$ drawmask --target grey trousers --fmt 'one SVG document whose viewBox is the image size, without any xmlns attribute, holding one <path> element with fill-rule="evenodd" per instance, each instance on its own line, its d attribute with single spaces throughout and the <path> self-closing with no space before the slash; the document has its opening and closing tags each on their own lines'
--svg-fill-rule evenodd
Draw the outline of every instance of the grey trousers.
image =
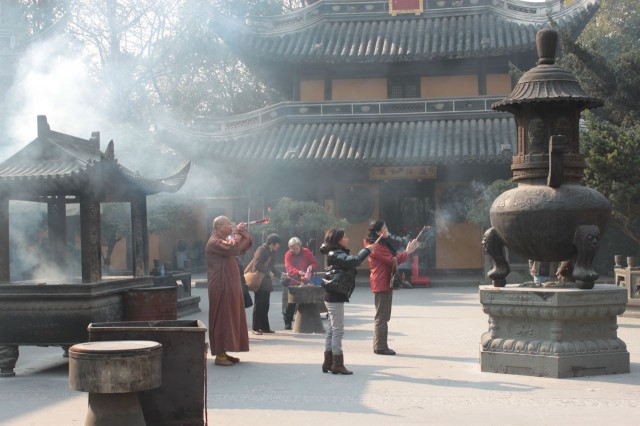
<svg viewBox="0 0 640 426">
<path fill-rule="evenodd" d="M 340 355 L 343 353 L 342 346 L 342 340 L 344 333 L 344 303 L 340 302 L 325 302 L 328 313 L 328 321 L 325 339 L 325 351 L 332 351 L 334 355 Z"/>
<path fill-rule="evenodd" d="M 393 291 L 392 290 L 388 292 L 375 293 L 374 296 L 376 312 L 374 320 L 374 329 L 373 350 L 381 350 L 388 349 L 388 344 L 387 340 L 388 332 L 388 322 L 390 321 L 391 315 Z"/>
</svg>

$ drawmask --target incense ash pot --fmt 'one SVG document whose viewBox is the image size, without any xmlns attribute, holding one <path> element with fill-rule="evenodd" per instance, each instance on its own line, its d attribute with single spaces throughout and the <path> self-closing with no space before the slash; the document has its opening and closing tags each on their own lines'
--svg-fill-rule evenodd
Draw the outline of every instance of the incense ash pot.
<svg viewBox="0 0 640 426">
<path fill-rule="evenodd" d="M 597 191 L 582 184 L 585 162 L 579 150 L 579 120 L 581 111 L 602 105 L 602 101 L 588 96 L 571 73 L 554 64 L 558 35 L 554 29 L 543 29 L 537 33 L 536 41 L 539 58 L 537 66 L 524 74 L 508 97 L 492 106 L 494 110 L 511 112 L 515 116 L 517 127 L 518 152 L 513 158 L 513 179 L 519 186 L 503 193 L 495 200 L 490 210 L 491 227 L 483 236 L 483 247 L 492 258 L 494 267 L 488 275 L 495 287 L 505 286 L 509 267 L 504 255 L 504 246 L 531 260 L 550 262 L 571 261 L 573 270 L 568 280 L 576 282 L 576 288 L 591 289 L 599 275 L 592 269 L 592 262 L 598 249 L 601 236 L 606 230 L 612 210 L 607 199 Z"/>
</svg>

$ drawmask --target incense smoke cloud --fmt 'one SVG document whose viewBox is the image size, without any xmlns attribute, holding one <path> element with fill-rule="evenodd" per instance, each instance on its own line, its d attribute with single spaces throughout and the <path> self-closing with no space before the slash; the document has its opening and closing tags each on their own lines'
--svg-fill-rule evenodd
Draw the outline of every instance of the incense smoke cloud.
<svg viewBox="0 0 640 426">
<path fill-rule="evenodd" d="M 13 144 L 0 151 L 0 158 L 8 157 L 27 144 L 36 137 L 36 115 L 46 115 L 54 130 L 89 139 L 90 133 L 106 125 L 103 118 L 101 100 L 106 98 L 105 90 L 89 78 L 89 72 L 86 61 L 79 52 L 69 49 L 70 45 L 67 38 L 62 35 L 54 38 L 34 43 L 25 53 L 19 61 L 13 86 L 9 89 L 6 100 L 8 138 Z"/>
</svg>

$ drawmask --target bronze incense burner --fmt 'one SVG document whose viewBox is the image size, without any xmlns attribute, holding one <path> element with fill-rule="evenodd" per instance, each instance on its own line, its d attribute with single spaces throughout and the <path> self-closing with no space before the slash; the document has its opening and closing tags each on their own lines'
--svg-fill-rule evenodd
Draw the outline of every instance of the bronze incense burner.
<svg viewBox="0 0 640 426">
<path fill-rule="evenodd" d="M 493 269 L 487 274 L 495 287 L 504 287 L 510 269 L 504 254 L 504 246 L 531 260 L 554 262 L 570 260 L 573 269 L 568 277 L 578 288 L 591 289 L 599 275 L 592 269 L 592 262 L 599 247 L 599 241 L 609 222 L 611 210 L 608 200 L 597 191 L 582 185 L 584 160 L 579 150 L 579 121 L 581 110 L 602 106 L 602 101 L 588 96 L 571 73 L 554 64 L 558 35 L 554 29 L 543 29 L 537 33 L 536 41 L 539 58 L 537 66 L 524 74 L 508 97 L 492 106 L 494 110 L 511 112 L 516 118 L 518 150 L 512 163 L 513 179 L 519 186 L 498 196 L 490 210 L 491 227 L 483 236 L 483 248 L 492 257 Z"/>
</svg>

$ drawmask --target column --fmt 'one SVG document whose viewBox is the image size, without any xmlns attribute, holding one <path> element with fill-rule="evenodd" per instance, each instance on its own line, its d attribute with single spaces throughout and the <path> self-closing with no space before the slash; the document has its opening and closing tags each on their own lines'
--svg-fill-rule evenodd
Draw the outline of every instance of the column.
<svg viewBox="0 0 640 426">
<path fill-rule="evenodd" d="M 48 227 L 49 249 L 49 254 L 50 262 L 58 268 L 63 275 L 67 276 L 67 257 L 66 234 L 66 205 L 64 196 L 58 196 L 48 200 Z"/>
<path fill-rule="evenodd" d="M 147 216 L 146 196 L 142 195 L 131 201 L 131 215 L 132 237 L 133 265 L 133 275 L 136 277 L 148 275 L 149 267 L 149 254 L 148 239 Z"/>
<path fill-rule="evenodd" d="M 100 232 L 100 204 L 97 200 L 87 197 L 81 197 L 80 206 L 81 236 L 81 246 L 82 282 L 97 282 L 101 280 L 102 276 L 102 268 Z"/>
<path fill-rule="evenodd" d="M 10 282 L 10 268 L 9 245 L 9 198 L 4 196 L 0 196 L 0 284 Z"/>
</svg>

